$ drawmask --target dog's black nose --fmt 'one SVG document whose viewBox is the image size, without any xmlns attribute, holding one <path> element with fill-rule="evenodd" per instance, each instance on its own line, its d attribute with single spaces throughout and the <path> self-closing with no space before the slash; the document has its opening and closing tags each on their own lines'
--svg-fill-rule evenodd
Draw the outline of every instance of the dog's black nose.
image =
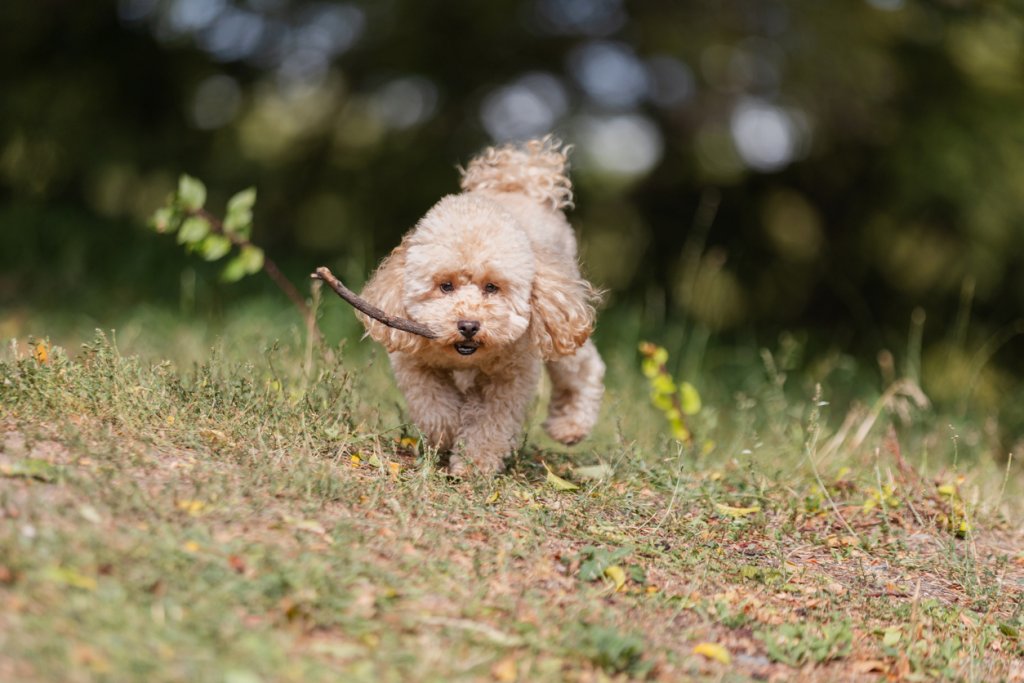
<svg viewBox="0 0 1024 683">
<path fill-rule="evenodd" d="M 480 329 L 480 325 L 479 321 L 467 320 L 460 320 L 457 324 L 457 328 L 462 335 L 467 339 L 471 339 Z"/>
</svg>

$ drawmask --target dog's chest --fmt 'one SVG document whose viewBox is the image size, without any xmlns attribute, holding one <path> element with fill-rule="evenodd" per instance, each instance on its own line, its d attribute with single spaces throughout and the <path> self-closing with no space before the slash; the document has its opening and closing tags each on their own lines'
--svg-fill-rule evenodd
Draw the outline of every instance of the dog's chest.
<svg viewBox="0 0 1024 683">
<path fill-rule="evenodd" d="M 465 394 L 475 385 L 479 371 L 476 369 L 461 369 L 452 371 L 452 377 L 456 387 L 461 393 Z"/>
</svg>

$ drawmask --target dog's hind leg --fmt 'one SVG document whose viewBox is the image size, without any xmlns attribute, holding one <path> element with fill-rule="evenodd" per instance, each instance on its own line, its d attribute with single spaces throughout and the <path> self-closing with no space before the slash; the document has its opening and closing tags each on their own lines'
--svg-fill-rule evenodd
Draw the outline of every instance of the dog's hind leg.
<svg viewBox="0 0 1024 683">
<path fill-rule="evenodd" d="M 545 363 L 552 383 L 552 391 L 548 416 L 544 424 L 545 431 L 555 440 L 570 445 L 577 443 L 588 436 L 598 419 L 604 390 L 603 380 L 605 372 L 605 366 L 592 340 L 588 340 L 574 355 L 564 357 Z"/>
</svg>

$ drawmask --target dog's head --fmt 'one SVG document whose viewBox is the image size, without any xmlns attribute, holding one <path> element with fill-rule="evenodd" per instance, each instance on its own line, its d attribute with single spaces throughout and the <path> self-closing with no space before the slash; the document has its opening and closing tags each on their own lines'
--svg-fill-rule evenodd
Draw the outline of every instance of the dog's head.
<svg viewBox="0 0 1024 683">
<path fill-rule="evenodd" d="M 594 322 L 593 291 L 585 281 L 566 276 L 565 263 L 549 262 L 534 251 L 526 234 L 511 214 L 489 200 L 464 194 L 446 197 L 436 204 L 381 265 L 362 293 L 365 298 L 390 314 L 407 317 L 430 327 L 439 337 L 430 341 L 362 317 L 369 334 L 392 351 L 441 354 L 452 363 L 472 365 L 499 353 L 527 336 L 543 357 L 550 358 L 573 353 L 588 337 Z"/>
</svg>

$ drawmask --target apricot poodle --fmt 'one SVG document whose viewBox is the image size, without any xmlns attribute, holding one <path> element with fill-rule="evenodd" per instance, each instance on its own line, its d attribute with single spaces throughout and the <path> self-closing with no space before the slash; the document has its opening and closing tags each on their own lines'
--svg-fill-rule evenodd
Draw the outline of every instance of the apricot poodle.
<svg viewBox="0 0 1024 683">
<path fill-rule="evenodd" d="M 462 170 L 461 194 L 446 196 L 433 206 L 377 269 L 361 295 L 390 314 L 410 318 L 431 328 L 439 336 L 429 339 L 391 328 L 360 314 L 369 336 L 386 346 L 398 386 L 403 392 L 411 419 L 433 447 L 451 452 L 450 471 L 457 476 L 490 475 L 503 470 L 505 458 L 517 447 L 530 401 L 537 391 L 542 364 L 547 368 L 553 390 L 544 430 L 557 441 L 571 445 L 585 438 L 597 422 L 603 391 L 604 364 L 590 336 L 595 322 L 596 290 L 580 275 L 575 237 L 563 211 L 571 205 L 572 191 L 567 172 L 567 150 L 550 137 L 521 144 L 486 149 Z"/>
</svg>

